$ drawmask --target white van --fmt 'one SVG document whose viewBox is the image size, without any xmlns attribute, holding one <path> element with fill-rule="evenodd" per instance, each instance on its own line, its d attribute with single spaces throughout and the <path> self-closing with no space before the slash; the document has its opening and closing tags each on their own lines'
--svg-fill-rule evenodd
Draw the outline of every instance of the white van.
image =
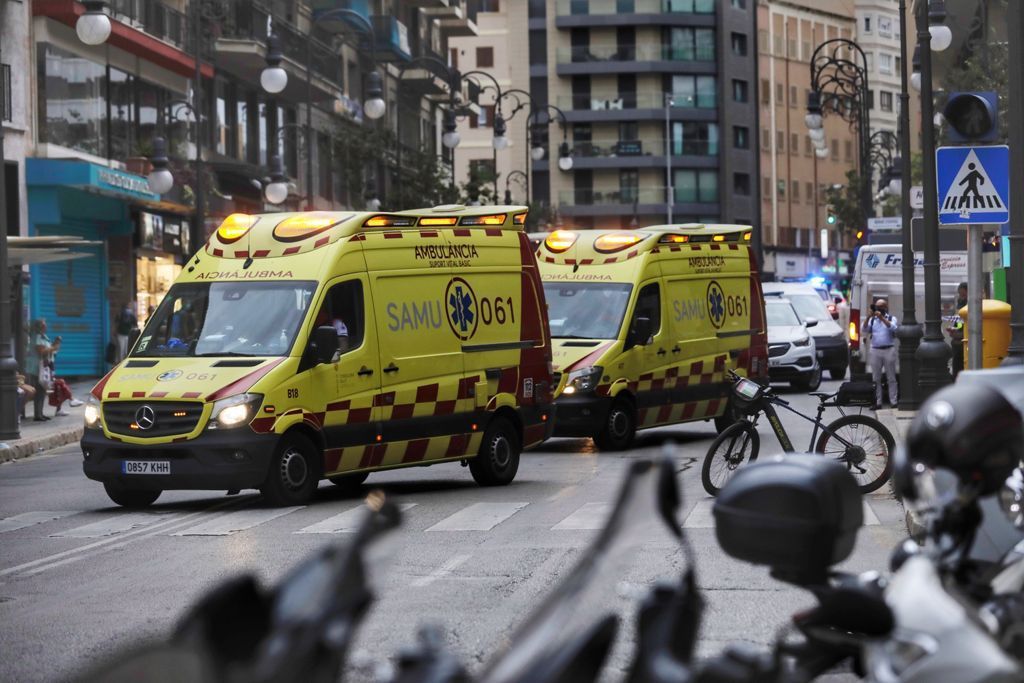
<svg viewBox="0 0 1024 683">
<path fill-rule="evenodd" d="M 861 345 L 861 324 L 871 316 L 870 307 L 877 298 L 887 298 L 890 313 L 896 317 L 899 323 L 903 325 L 902 244 L 888 245 L 870 245 L 861 247 L 858 253 L 852 284 L 848 330 L 851 352 L 851 375 L 864 372 L 868 362 L 868 349 Z M 942 317 L 956 316 L 957 285 L 968 280 L 967 251 L 945 251 L 940 254 L 940 289 Z M 915 255 L 915 313 L 918 323 L 924 323 L 924 288 L 923 255 L 918 251 Z M 943 334 L 949 339 L 943 323 Z"/>
</svg>

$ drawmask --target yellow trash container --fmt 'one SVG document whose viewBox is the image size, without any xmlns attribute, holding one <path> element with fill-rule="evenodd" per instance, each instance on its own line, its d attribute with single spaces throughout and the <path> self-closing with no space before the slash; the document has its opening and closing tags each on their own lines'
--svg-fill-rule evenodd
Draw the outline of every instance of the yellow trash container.
<svg viewBox="0 0 1024 683">
<path fill-rule="evenodd" d="M 982 345 L 982 354 L 983 368 L 991 368 L 998 367 L 1007 354 L 1011 335 L 1010 324 L 1011 306 L 1003 301 L 992 299 L 982 299 L 983 334 Z M 965 368 L 967 366 L 969 333 L 967 324 L 968 316 L 968 307 L 964 306 L 957 312 L 964 321 L 964 342 L 963 347 Z"/>
</svg>

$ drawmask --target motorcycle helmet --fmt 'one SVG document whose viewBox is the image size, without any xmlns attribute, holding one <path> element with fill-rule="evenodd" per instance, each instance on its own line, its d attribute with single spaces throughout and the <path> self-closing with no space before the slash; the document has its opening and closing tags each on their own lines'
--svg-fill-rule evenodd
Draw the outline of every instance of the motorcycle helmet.
<svg viewBox="0 0 1024 683">
<path fill-rule="evenodd" d="M 920 408 L 909 429 L 907 439 L 907 454 L 910 460 L 934 468 L 945 468 L 956 474 L 962 484 L 971 483 L 978 487 L 980 496 L 997 493 L 1024 455 L 1024 423 L 1020 414 L 1001 392 L 992 387 L 978 384 L 964 385 L 956 384 L 944 388 L 932 395 Z"/>
</svg>

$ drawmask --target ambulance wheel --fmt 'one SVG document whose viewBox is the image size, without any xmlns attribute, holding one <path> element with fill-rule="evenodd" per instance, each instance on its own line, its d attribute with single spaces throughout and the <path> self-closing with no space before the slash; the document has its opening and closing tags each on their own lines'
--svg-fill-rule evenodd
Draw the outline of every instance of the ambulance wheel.
<svg viewBox="0 0 1024 683">
<path fill-rule="evenodd" d="M 518 469 L 521 447 L 516 429 L 507 418 L 498 417 L 493 419 L 486 430 L 477 456 L 469 459 L 469 469 L 475 481 L 482 486 L 506 485 L 512 482 Z"/>
<path fill-rule="evenodd" d="M 329 481 L 340 489 L 346 494 L 350 495 L 354 495 L 360 492 L 361 485 L 365 482 L 369 474 L 368 472 L 359 472 L 359 473 L 340 475 L 329 477 Z"/>
<path fill-rule="evenodd" d="M 115 503 L 126 508 L 144 508 L 149 506 L 156 501 L 163 491 L 155 490 L 133 489 L 116 484 L 110 483 L 105 483 L 104 488 L 109 498 Z"/>
<path fill-rule="evenodd" d="M 300 505 L 309 501 L 318 485 L 320 477 L 319 455 L 315 446 L 310 440 L 301 434 L 293 432 L 283 436 L 272 458 L 266 478 L 260 490 L 268 504 L 278 507 Z"/>
<path fill-rule="evenodd" d="M 619 399 L 612 404 L 601 432 L 594 437 L 595 444 L 599 449 L 611 451 L 627 449 L 631 444 L 635 435 L 636 427 L 636 415 L 632 405 L 628 401 Z"/>
</svg>

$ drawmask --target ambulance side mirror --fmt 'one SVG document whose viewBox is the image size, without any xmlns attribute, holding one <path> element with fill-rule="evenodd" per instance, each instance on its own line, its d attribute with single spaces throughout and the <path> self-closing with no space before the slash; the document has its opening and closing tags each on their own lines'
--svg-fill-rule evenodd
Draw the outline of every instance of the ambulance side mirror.
<svg viewBox="0 0 1024 683">
<path fill-rule="evenodd" d="M 651 321 L 649 317 L 636 317 L 626 339 L 626 349 L 631 348 L 634 346 L 643 346 L 649 344 L 651 339 Z"/>
<path fill-rule="evenodd" d="M 332 326 L 319 326 L 313 332 L 310 342 L 310 348 L 313 356 L 318 364 L 327 364 L 332 362 L 339 350 L 339 344 L 337 330 Z"/>
</svg>

